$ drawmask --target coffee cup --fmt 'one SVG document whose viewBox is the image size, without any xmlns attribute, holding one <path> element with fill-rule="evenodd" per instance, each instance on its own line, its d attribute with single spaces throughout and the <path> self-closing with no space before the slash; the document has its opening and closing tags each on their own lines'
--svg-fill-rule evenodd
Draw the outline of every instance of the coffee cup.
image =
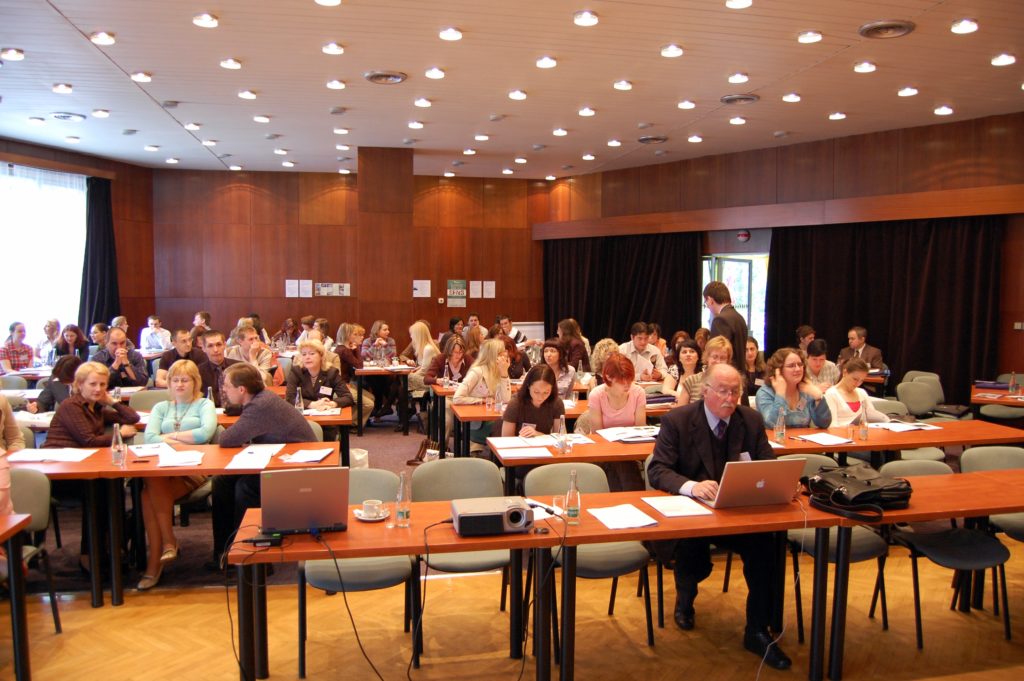
<svg viewBox="0 0 1024 681">
<path fill-rule="evenodd" d="M 382 510 L 382 501 L 377 499 L 364 500 L 362 507 L 362 515 L 368 519 L 375 519 L 381 516 Z"/>
</svg>

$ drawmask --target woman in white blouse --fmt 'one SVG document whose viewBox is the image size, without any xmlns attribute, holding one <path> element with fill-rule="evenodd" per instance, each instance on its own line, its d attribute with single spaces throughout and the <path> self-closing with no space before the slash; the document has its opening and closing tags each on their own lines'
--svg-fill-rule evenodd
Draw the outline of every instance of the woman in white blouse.
<svg viewBox="0 0 1024 681">
<path fill-rule="evenodd" d="M 481 345 L 477 358 L 456 390 L 453 400 L 453 404 L 481 404 L 490 396 L 495 402 L 508 403 L 511 398 L 511 391 L 509 375 L 510 358 L 503 341 L 497 338 L 487 340 Z M 470 422 L 471 451 L 482 450 L 494 421 Z"/>
<path fill-rule="evenodd" d="M 844 426 L 854 423 L 859 423 L 865 413 L 869 422 L 889 422 L 889 417 L 876 409 L 864 389 L 860 387 L 867 376 L 869 367 L 864 361 L 858 358 L 853 358 L 844 364 L 840 382 L 826 390 L 824 396 L 832 417 L 832 426 Z"/>
</svg>

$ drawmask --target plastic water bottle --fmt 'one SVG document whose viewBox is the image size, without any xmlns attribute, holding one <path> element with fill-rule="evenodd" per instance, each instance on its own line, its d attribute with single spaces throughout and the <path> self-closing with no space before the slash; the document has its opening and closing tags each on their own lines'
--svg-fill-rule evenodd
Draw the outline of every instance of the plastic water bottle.
<svg viewBox="0 0 1024 681">
<path fill-rule="evenodd" d="M 444 372 L 441 381 L 441 385 L 446 388 L 450 382 L 450 378 L 449 363 L 446 361 L 444 365 Z"/>
<path fill-rule="evenodd" d="M 1011 370 L 1010 377 L 1008 384 L 1008 393 L 1011 395 L 1015 395 L 1019 393 L 1020 387 L 1017 381 L 1015 372 Z"/>
<path fill-rule="evenodd" d="M 775 441 L 781 444 L 785 441 L 786 432 L 785 413 L 781 410 L 780 410 L 775 423 L 774 430 Z"/>
<path fill-rule="evenodd" d="M 566 506 L 565 511 L 565 517 L 568 525 L 580 525 L 581 501 L 581 494 L 578 487 L 577 478 L 577 471 L 573 468 L 570 472 L 570 480 L 565 502 Z"/>
<path fill-rule="evenodd" d="M 301 390 L 297 387 L 296 392 L 294 405 L 296 410 L 302 415 L 304 408 L 303 399 L 301 394 Z"/>
<path fill-rule="evenodd" d="M 121 434 L 119 424 L 114 424 L 113 435 L 111 445 L 111 461 L 112 465 L 122 469 L 125 465 L 126 454 L 125 450 L 126 448 Z"/>
<path fill-rule="evenodd" d="M 397 493 L 395 508 L 395 523 L 398 528 L 406 528 L 410 527 L 411 512 L 411 490 L 409 477 L 406 471 L 400 472 L 400 481 Z"/>
<path fill-rule="evenodd" d="M 212 386 L 209 386 L 207 390 L 206 398 L 211 402 L 215 402 L 214 397 Z"/>
</svg>

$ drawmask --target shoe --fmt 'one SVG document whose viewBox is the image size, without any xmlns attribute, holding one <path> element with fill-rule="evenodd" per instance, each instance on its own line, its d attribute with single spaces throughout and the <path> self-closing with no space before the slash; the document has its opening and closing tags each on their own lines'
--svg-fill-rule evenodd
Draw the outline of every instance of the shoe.
<svg viewBox="0 0 1024 681">
<path fill-rule="evenodd" d="M 680 629 L 687 631 L 694 629 L 695 623 L 695 611 L 693 607 L 693 600 L 683 597 L 677 597 L 674 615 L 675 622 Z"/>
<path fill-rule="evenodd" d="M 140 591 L 145 591 L 151 589 L 156 586 L 160 578 L 162 570 L 162 566 L 157 571 L 155 575 L 143 575 L 138 584 L 137 589 Z"/>
<path fill-rule="evenodd" d="M 160 557 L 160 563 L 165 564 L 175 560 L 179 555 L 179 547 L 176 545 L 165 547 Z"/>
<path fill-rule="evenodd" d="M 766 629 L 754 630 L 749 629 L 745 632 L 743 644 L 745 649 L 764 659 L 765 664 L 777 670 L 785 670 L 791 667 L 791 659 L 785 654 L 774 640 Z"/>
<path fill-rule="evenodd" d="M 203 566 L 206 570 L 213 572 L 223 572 L 224 570 L 222 566 L 219 557 L 205 562 Z"/>
</svg>

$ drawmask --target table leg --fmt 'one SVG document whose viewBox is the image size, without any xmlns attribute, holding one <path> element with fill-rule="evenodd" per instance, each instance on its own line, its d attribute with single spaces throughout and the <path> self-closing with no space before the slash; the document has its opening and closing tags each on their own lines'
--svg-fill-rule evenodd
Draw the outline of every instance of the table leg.
<svg viewBox="0 0 1024 681">
<path fill-rule="evenodd" d="M 29 681 L 31 676 L 28 632 L 27 625 L 27 613 L 25 603 L 25 578 L 22 566 L 22 534 L 15 532 L 5 543 L 7 558 L 9 591 L 15 675 L 16 681 Z"/>
<path fill-rule="evenodd" d="M 811 621 L 808 681 L 822 681 L 824 672 L 825 624 L 826 610 L 828 567 L 827 552 L 816 550 L 814 558 L 811 615 Z M 827 546 L 829 541 L 829 528 L 817 528 L 815 532 L 815 547 Z"/>
<path fill-rule="evenodd" d="M 100 558 L 101 545 L 98 540 L 99 530 L 99 525 L 97 503 L 97 488 L 101 483 L 100 479 L 86 480 L 86 501 L 84 510 L 86 523 L 86 528 L 89 538 L 89 555 L 88 555 L 90 575 L 91 603 L 92 607 L 96 608 L 104 606 L 104 598 L 102 588 Z"/>
<path fill-rule="evenodd" d="M 510 623 L 510 657 L 514 659 L 521 659 L 523 654 L 522 642 L 523 638 L 523 578 L 522 574 L 523 568 L 523 550 L 512 550 L 509 568 L 509 584 L 510 596 L 509 601 Z"/>
<path fill-rule="evenodd" d="M 341 456 L 341 466 L 350 466 L 350 426 L 342 425 L 339 429 L 340 450 Z"/>
<path fill-rule="evenodd" d="M 549 549 L 541 547 L 533 550 L 534 562 L 534 632 L 536 647 L 535 661 L 537 681 L 550 681 L 551 671 L 551 619 L 552 579 L 553 575 L 549 574 L 552 561 L 551 553 Z"/>
<path fill-rule="evenodd" d="M 466 455 L 463 452 L 463 444 L 465 425 L 455 416 L 453 425 L 454 429 L 454 453 L 456 457 L 461 457 Z"/>
<path fill-rule="evenodd" d="M 255 678 L 260 679 L 269 678 L 268 646 L 266 595 L 266 566 L 261 563 L 253 566 L 250 573 L 254 579 L 253 598 L 254 647 L 255 661 Z"/>
<path fill-rule="evenodd" d="M 129 481 L 132 499 L 133 517 L 132 529 L 133 537 L 133 547 L 132 556 L 134 564 L 137 570 L 141 571 L 145 570 L 147 562 L 146 541 L 144 522 L 141 511 L 141 496 L 144 482 L 142 478 L 134 478 Z"/>
<path fill-rule="evenodd" d="M 771 625 L 774 632 L 781 632 L 784 628 L 783 618 L 785 601 L 786 581 L 787 537 L 786 532 L 774 532 L 776 553 L 775 592 Z"/>
<path fill-rule="evenodd" d="M 106 481 L 108 489 L 109 536 L 110 552 L 111 598 L 112 605 L 117 606 L 123 605 L 124 601 L 123 592 L 122 555 L 123 523 L 124 508 L 123 479 L 115 478 Z"/>
<path fill-rule="evenodd" d="M 410 416 L 409 405 L 408 374 L 403 373 L 400 377 L 402 392 L 399 403 L 399 418 L 402 425 L 402 431 L 404 436 L 409 436 L 409 424 Z"/>
<path fill-rule="evenodd" d="M 835 575 L 833 591 L 833 601 L 832 624 L 830 642 L 829 676 L 832 681 L 840 681 L 842 677 L 848 584 L 849 579 L 852 527 L 839 526 L 837 530 L 837 545 Z"/>
<path fill-rule="evenodd" d="M 566 547 L 562 548 L 562 589 L 561 660 L 560 681 L 574 681 L 574 649 L 576 600 L 575 581 L 577 553 L 576 547 Z"/>
<path fill-rule="evenodd" d="M 435 395 L 436 427 L 439 457 L 444 459 L 445 455 L 447 441 L 446 424 L 446 408 L 447 398 L 443 396 Z"/>
<path fill-rule="evenodd" d="M 361 376 L 356 375 L 355 378 L 357 389 L 357 394 L 355 402 L 357 435 L 361 437 L 363 434 L 363 380 Z"/>
<path fill-rule="evenodd" d="M 253 571 L 247 566 L 239 564 L 236 568 L 237 576 L 238 643 L 240 681 L 253 681 L 255 677 L 254 614 L 254 580 Z"/>
</svg>

